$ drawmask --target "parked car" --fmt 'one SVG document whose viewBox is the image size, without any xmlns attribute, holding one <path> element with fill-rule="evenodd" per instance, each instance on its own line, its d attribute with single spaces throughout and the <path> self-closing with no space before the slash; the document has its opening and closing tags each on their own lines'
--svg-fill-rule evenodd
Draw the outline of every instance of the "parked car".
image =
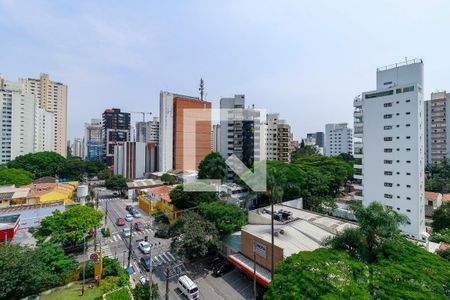
<svg viewBox="0 0 450 300">
<path fill-rule="evenodd" d="M 220 264 L 215 267 L 213 271 L 213 274 L 219 277 L 224 275 L 233 269 L 233 265 L 230 262 L 226 261 L 222 264 Z"/>
<path fill-rule="evenodd" d="M 150 271 L 151 263 L 151 257 L 149 256 L 142 256 L 140 260 L 146 271 Z"/>
<path fill-rule="evenodd" d="M 129 237 L 131 235 L 131 231 L 130 228 L 126 227 L 127 228 L 123 228 L 122 233 L 124 237 Z"/>
<path fill-rule="evenodd" d="M 215 256 L 210 259 L 207 266 L 208 266 L 208 269 L 212 269 L 217 265 L 221 264 L 225 261 L 223 257 L 218 255 L 219 256 Z"/>
<path fill-rule="evenodd" d="M 145 229 L 145 225 L 141 222 L 136 222 L 134 225 L 134 229 L 137 231 L 144 231 Z"/>
<path fill-rule="evenodd" d="M 131 205 L 126 205 L 126 210 L 129 211 L 134 207 Z"/>
<path fill-rule="evenodd" d="M 143 241 L 139 243 L 139 247 L 140 251 L 144 253 L 145 254 L 146 254 L 150 253 L 151 247 L 149 243 L 144 241 Z"/>
<path fill-rule="evenodd" d="M 131 222 L 133 220 L 133 216 L 131 214 L 127 214 L 125 218 L 126 221 Z"/>
<path fill-rule="evenodd" d="M 179 277 L 177 285 L 177 287 L 187 299 L 198 299 L 199 297 L 199 290 L 197 286 L 188 276 L 184 275 L 180 277 Z"/>
<path fill-rule="evenodd" d="M 141 213 L 139 211 L 135 210 L 133 211 L 132 212 L 132 213 L 134 217 L 134 218 L 138 218 L 142 217 Z"/>
<path fill-rule="evenodd" d="M 113 192 L 113 196 L 115 197 L 119 196 L 119 193 L 117 192 Z"/>
<path fill-rule="evenodd" d="M 142 284 L 145 284 L 147 280 L 146 279 L 144 276 L 142 276 L 139 278 L 139 282 Z"/>
<path fill-rule="evenodd" d="M 118 218 L 116 222 L 116 225 L 120 226 L 124 226 L 125 224 L 126 223 L 124 218 Z"/>
</svg>

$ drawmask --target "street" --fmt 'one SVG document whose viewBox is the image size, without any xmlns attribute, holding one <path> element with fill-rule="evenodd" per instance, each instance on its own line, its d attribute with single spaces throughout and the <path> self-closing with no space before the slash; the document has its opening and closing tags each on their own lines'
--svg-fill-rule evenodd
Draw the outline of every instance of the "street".
<svg viewBox="0 0 450 300">
<path fill-rule="evenodd" d="M 169 282 L 169 299 L 183 299 L 176 287 L 178 277 L 185 274 L 195 281 L 200 291 L 200 299 L 253 299 L 252 281 L 236 269 L 222 277 L 218 278 L 213 277 L 210 270 L 206 269 L 204 261 L 186 265 L 170 252 L 170 239 L 163 239 L 154 237 L 155 231 L 152 217 L 150 217 L 129 200 L 114 197 L 112 192 L 104 189 L 99 190 L 99 209 L 108 214 L 106 224 L 110 231 L 110 237 L 102 237 L 100 232 L 102 252 L 104 256 L 118 259 L 126 269 L 128 265 L 128 246 L 130 242 L 130 237 L 124 238 L 122 234 L 123 228 L 138 221 L 143 222 L 146 226 L 144 231 L 135 231 L 133 228 L 131 243 L 132 252 L 130 266 L 136 271 L 130 276 L 134 284 L 139 284 L 139 280 L 143 275 L 148 281 L 149 275 L 140 262 L 141 257 L 145 255 L 138 248 L 139 241 L 143 240 L 146 235 L 151 246 L 151 256 L 153 267 L 152 281 L 158 284 L 160 296 L 166 295 L 166 274 L 167 270 L 171 275 Z M 135 206 L 143 216 L 130 222 L 126 222 L 125 226 L 115 225 L 118 217 L 124 218 L 128 213 L 125 206 L 130 204 Z M 94 249 L 91 245 L 88 253 Z"/>
</svg>

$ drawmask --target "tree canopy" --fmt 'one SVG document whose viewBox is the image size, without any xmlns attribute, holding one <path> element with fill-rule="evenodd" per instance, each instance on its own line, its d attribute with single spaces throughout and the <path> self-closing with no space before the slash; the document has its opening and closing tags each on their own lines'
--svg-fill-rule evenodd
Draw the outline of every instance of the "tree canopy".
<svg viewBox="0 0 450 300">
<path fill-rule="evenodd" d="M 434 211 L 432 217 L 433 222 L 432 223 L 432 227 L 434 232 L 438 232 L 445 229 L 450 229 L 450 202 L 444 202 L 441 206 Z"/>
<path fill-rule="evenodd" d="M 443 193 L 450 193 L 450 160 L 443 160 L 440 164 L 436 165 L 427 165 L 425 169 L 429 177 L 425 183 L 425 190 L 434 192 Z"/>
<path fill-rule="evenodd" d="M 200 215 L 204 217 L 207 220 L 214 223 L 221 234 L 224 235 L 239 231 L 246 222 L 246 217 L 243 211 L 239 206 L 222 201 L 215 201 L 217 202 L 206 203 L 202 203 L 199 205 Z"/>
<path fill-rule="evenodd" d="M 215 251 L 219 246 L 219 234 L 214 224 L 206 220 L 198 214 L 191 212 L 184 212 L 182 216 L 176 219 L 169 229 L 169 234 L 172 238 L 171 250 L 178 255 L 191 259 L 205 256 L 212 251 Z"/>
<path fill-rule="evenodd" d="M 218 179 L 222 180 L 226 176 L 227 168 L 226 164 L 224 159 L 219 152 L 211 152 L 201 161 L 199 165 L 198 178 L 201 179 Z"/>
<path fill-rule="evenodd" d="M 202 183 L 195 182 L 176 186 L 169 194 L 171 198 L 173 204 L 179 209 L 185 209 L 195 207 L 204 202 L 208 203 L 218 200 L 218 196 L 216 191 L 214 191 L 214 188 Z M 189 190 L 202 190 L 211 190 L 209 191 L 186 191 Z"/>
<path fill-rule="evenodd" d="M 112 175 L 112 176 L 108 178 L 105 180 L 105 184 L 106 188 L 111 189 L 109 190 L 119 191 L 123 189 L 127 186 L 127 182 L 126 178 L 121 175 Z"/>
<path fill-rule="evenodd" d="M 163 173 L 161 177 L 161 181 L 165 182 L 166 183 L 172 185 L 170 184 L 175 184 L 177 180 L 175 176 L 167 173 Z"/>
<path fill-rule="evenodd" d="M 307 156 L 316 156 L 320 155 L 319 151 L 315 146 L 309 145 L 304 145 L 304 144 L 303 140 L 302 143 L 299 148 L 298 148 L 292 152 L 291 157 L 291 161 L 294 161 L 298 159 L 299 158 Z"/>
<path fill-rule="evenodd" d="M 52 241 L 67 243 L 65 242 L 74 243 L 80 240 L 88 231 L 96 226 L 100 226 L 103 217 L 103 213 L 91 207 L 77 205 L 71 207 L 62 213 L 58 210 L 54 211 L 51 215 L 41 220 L 41 225 L 33 235 L 41 241 L 50 236 Z"/>
<path fill-rule="evenodd" d="M 20 186 L 30 184 L 32 183 L 33 175 L 32 173 L 21 169 L 10 168 L 12 169 L 5 169 L 0 171 L 0 185 L 10 185 L 15 184 L 13 185 Z"/>
<path fill-rule="evenodd" d="M 35 175 L 36 178 L 47 176 L 57 176 L 59 172 L 65 161 L 64 157 L 54 152 L 44 151 L 46 152 L 41 152 L 31 153 L 17 157 L 13 160 L 8 163 L 8 168 L 22 169 L 26 171 L 30 172 Z"/>
</svg>

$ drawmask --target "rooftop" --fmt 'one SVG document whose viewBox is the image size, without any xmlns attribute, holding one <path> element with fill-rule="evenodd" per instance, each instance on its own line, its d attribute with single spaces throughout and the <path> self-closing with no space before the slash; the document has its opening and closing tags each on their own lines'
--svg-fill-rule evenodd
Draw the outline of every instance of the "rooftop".
<svg viewBox="0 0 450 300">
<path fill-rule="evenodd" d="M 16 215 L 0 216 L 0 229 L 7 229 L 13 227 L 14 227 L 20 216 L 20 214 L 14 214 Z"/>
<path fill-rule="evenodd" d="M 142 188 L 155 186 L 159 185 L 163 185 L 163 183 L 161 180 L 155 179 L 140 179 L 138 180 L 134 180 L 130 182 L 127 182 L 127 187 L 130 188 Z"/>
<path fill-rule="evenodd" d="M 384 71 L 391 69 L 396 68 L 403 66 L 419 63 L 423 63 L 422 59 L 414 59 L 408 60 L 406 59 L 405 61 L 397 63 L 384 66 L 380 67 L 377 68 L 377 72 Z"/>
</svg>

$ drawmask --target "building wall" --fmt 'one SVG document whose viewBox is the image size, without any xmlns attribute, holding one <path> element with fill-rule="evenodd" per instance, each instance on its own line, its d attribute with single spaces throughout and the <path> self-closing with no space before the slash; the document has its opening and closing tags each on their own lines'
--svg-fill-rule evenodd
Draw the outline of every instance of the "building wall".
<svg viewBox="0 0 450 300">
<path fill-rule="evenodd" d="M 326 124 L 325 129 L 325 147 L 324 151 L 326 156 L 336 156 L 343 153 L 353 154 L 353 133 L 352 129 L 347 127 L 347 123 L 339 123 L 337 124 Z"/>
<path fill-rule="evenodd" d="M 174 100 L 174 166 L 175 170 L 197 170 L 200 162 L 202 160 L 211 152 L 211 102 L 195 100 L 177 96 Z M 185 146 L 184 141 L 185 136 L 195 141 L 195 149 L 191 149 Z M 189 114 L 184 111 L 187 109 L 197 109 L 196 116 Z M 193 124 L 195 120 L 195 127 L 189 127 L 185 124 Z M 197 121 L 199 118 L 207 121 Z"/>
<path fill-rule="evenodd" d="M 220 152 L 221 131 L 221 128 L 219 124 L 215 124 L 214 126 L 213 124 L 212 137 L 212 145 L 211 147 L 213 152 Z"/>
<path fill-rule="evenodd" d="M 425 232 L 424 228 L 424 123 L 422 82 L 413 82 L 401 85 L 394 85 L 398 82 L 404 83 L 405 79 L 400 77 L 396 74 L 405 74 L 403 67 L 398 67 L 398 73 L 388 69 L 388 75 L 378 70 L 377 75 L 384 79 L 376 81 L 382 88 L 374 91 L 363 93 L 361 99 L 355 101 L 355 158 L 361 158 L 363 163 L 356 168 L 362 170 L 361 175 L 355 175 L 355 188 L 362 191 L 362 199 L 365 206 L 375 201 L 380 202 L 398 212 L 406 215 L 409 219 L 409 223 L 400 227 L 403 232 L 418 239 L 422 238 Z M 423 78 L 422 74 L 407 74 L 405 78 L 415 78 L 419 81 Z M 423 68 L 419 67 L 410 68 L 409 65 L 406 69 L 412 72 L 423 72 Z M 390 83 L 385 85 L 384 81 Z"/>
<path fill-rule="evenodd" d="M 34 152 L 51 151 L 55 152 L 55 136 L 54 138 L 55 132 L 54 128 L 55 126 L 55 117 L 54 113 L 50 112 L 36 106 L 35 120 L 36 124 L 35 129 L 35 147 Z"/>
<path fill-rule="evenodd" d="M 426 160 L 428 164 L 439 164 L 444 160 L 450 158 L 450 120 L 448 113 L 450 110 L 450 95 L 446 91 L 433 93 L 431 95 L 430 100 L 425 101 L 425 109 L 424 107 L 426 129 L 425 131 L 426 141 L 425 145 L 426 149 Z"/>
<path fill-rule="evenodd" d="M 159 158 L 158 167 L 160 172 L 166 172 L 174 169 L 173 160 L 173 149 L 174 127 L 174 95 L 168 92 L 160 92 L 160 116 L 159 139 L 159 152 L 158 156 Z"/>
<path fill-rule="evenodd" d="M 19 82 L 23 85 L 25 92 L 34 95 L 39 103 L 39 107 L 53 113 L 55 120 L 54 133 L 55 151 L 65 157 L 67 153 L 66 143 L 67 141 L 67 85 L 57 82 L 51 81 L 48 74 L 42 73 L 41 74 L 39 79 L 19 79 Z"/>
<path fill-rule="evenodd" d="M 103 117 L 103 152 L 104 162 L 109 166 L 113 165 L 114 159 L 114 145 L 121 145 L 125 142 L 130 141 L 130 114 L 125 112 L 121 112 L 121 110 L 116 108 L 104 110 Z"/>
<path fill-rule="evenodd" d="M 103 157 L 102 156 L 103 141 L 102 124 L 102 119 L 91 119 L 91 122 L 85 123 L 84 126 L 85 127 L 84 134 L 84 154 L 86 160 L 91 160 L 102 161 Z"/>
<path fill-rule="evenodd" d="M 271 243 L 265 241 L 243 230 L 241 232 L 241 252 L 247 257 L 252 260 L 254 255 L 253 252 L 254 243 L 258 243 L 265 246 L 266 252 L 266 257 L 261 256 L 256 253 L 256 263 L 262 266 L 270 271 L 271 269 L 271 258 L 272 256 Z M 274 250 L 275 248 L 274 258 L 275 266 L 281 261 L 283 260 L 283 249 L 275 245 Z"/>
</svg>

